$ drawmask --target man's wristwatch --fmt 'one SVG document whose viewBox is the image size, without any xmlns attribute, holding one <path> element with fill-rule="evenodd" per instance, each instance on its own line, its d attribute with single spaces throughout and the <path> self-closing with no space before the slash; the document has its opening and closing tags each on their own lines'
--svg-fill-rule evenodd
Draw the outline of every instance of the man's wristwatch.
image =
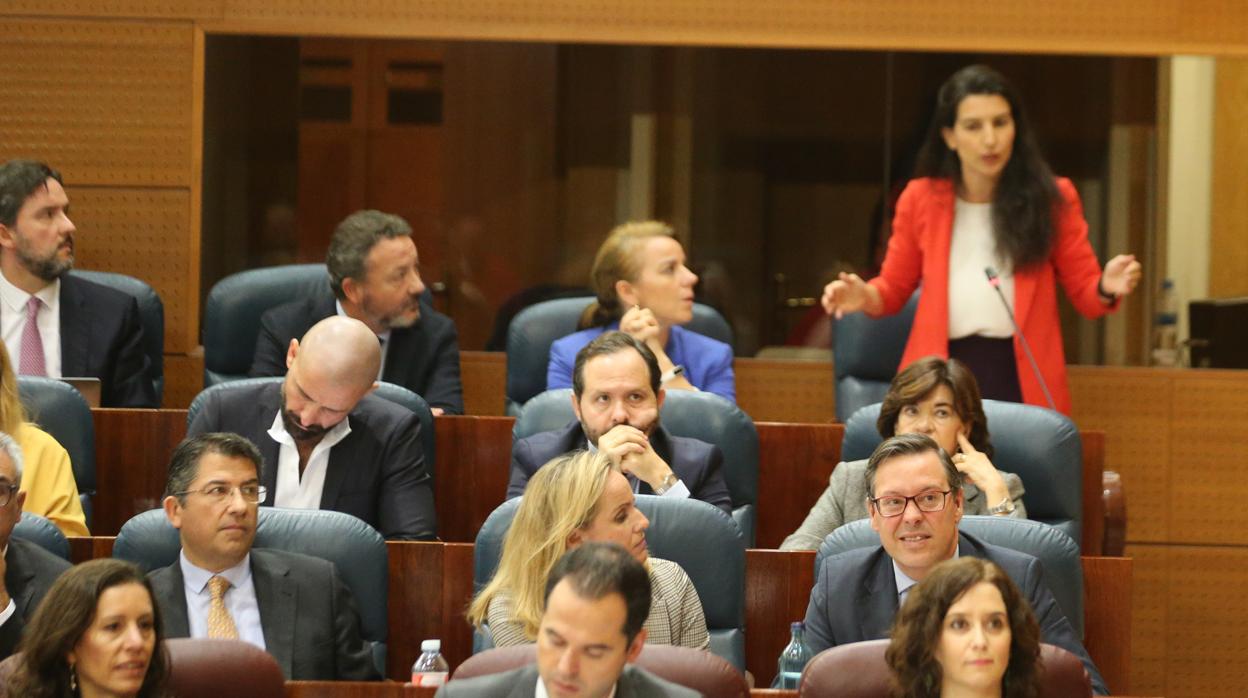
<svg viewBox="0 0 1248 698">
<path fill-rule="evenodd" d="M 684 374 L 684 367 L 680 365 L 674 365 L 671 369 L 663 373 L 660 381 L 661 385 L 665 384 L 674 379 Z"/>
<path fill-rule="evenodd" d="M 664 494 L 678 483 L 679 479 L 674 472 L 669 471 L 668 475 L 656 486 L 653 489 L 656 495 L 662 495 Z"/>
<path fill-rule="evenodd" d="M 988 514 L 996 516 L 1001 515 L 1008 515 L 1014 512 L 1016 508 L 1011 498 L 1007 495 L 999 504 L 988 509 Z"/>
</svg>

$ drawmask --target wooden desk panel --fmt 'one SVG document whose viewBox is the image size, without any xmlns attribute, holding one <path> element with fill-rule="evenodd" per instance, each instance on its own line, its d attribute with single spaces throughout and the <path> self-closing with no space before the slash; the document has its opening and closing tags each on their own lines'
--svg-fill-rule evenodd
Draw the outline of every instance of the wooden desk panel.
<svg viewBox="0 0 1248 698">
<path fill-rule="evenodd" d="M 437 689 L 417 687 L 393 682 L 344 682 L 322 681 L 286 681 L 285 686 L 285 698 L 397 698 L 432 697 Z M 407 680 L 410 680 L 410 666 Z"/>
<path fill-rule="evenodd" d="M 760 548 L 778 548 L 784 538 L 796 530 L 827 486 L 832 470 L 840 460 L 840 451 L 845 427 L 840 424 L 792 424 L 761 422 L 756 424 L 759 437 L 759 482 L 756 545 Z"/>
<path fill-rule="evenodd" d="M 472 596 L 472 544 L 391 541 L 386 544 L 389 560 L 389 575 L 387 675 L 390 679 L 407 681 L 410 677 L 411 665 L 419 655 L 421 642 L 426 639 L 441 639 L 442 653 L 453 668 L 472 654 L 472 630 L 464 616 L 464 611 Z"/>
<path fill-rule="evenodd" d="M 814 581 L 814 567 L 815 551 L 782 552 L 773 550 L 750 549 L 746 555 L 746 665 L 758 686 L 768 686 L 775 676 L 778 656 L 790 639 L 790 623 L 804 619 Z"/>
<path fill-rule="evenodd" d="M 446 542 L 473 542 L 477 532 L 490 513 L 504 501 L 508 481 L 514 417 L 443 416 L 435 419 L 437 453 L 434 478 L 439 537 Z"/>
<path fill-rule="evenodd" d="M 159 506 L 165 486 L 169 459 L 174 449 L 186 434 L 187 410 L 149 410 L 97 408 L 92 410 L 96 437 L 97 494 L 94 500 L 94 520 L 90 530 L 97 535 L 115 535 L 126 521 L 137 513 Z"/>
</svg>

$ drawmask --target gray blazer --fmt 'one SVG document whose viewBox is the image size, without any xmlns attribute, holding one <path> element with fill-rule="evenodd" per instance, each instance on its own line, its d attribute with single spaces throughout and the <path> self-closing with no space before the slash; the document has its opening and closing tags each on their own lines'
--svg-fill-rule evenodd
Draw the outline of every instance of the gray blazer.
<svg viewBox="0 0 1248 698">
<path fill-rule="evenodd" d="M 436 698 L 531 698 L 535 696 L 539 670 L 534 663 L 524 667 L 507 672 L 448 682 L 437 691 Z M 626 665 L 617 683 L 616 698 L 697 698 L 703 694 L 662 679 L 633 665 Z"/>
<path fill-rule="evenodd" d="M 350 592 L 340 578 L 333 564 L 320 558 L 270 549 L 252 549 L 251 566 L 266 649 L 276 659 L 287 680 L 376 680 L 380 678 L 373 661 L 371 646 L 361 638 L 359 615 Z M 149 576 L 161 612 L 166 638 L 189 637 L 189 624 L 184 580 L 178 560 L 171 565 L 152 572 Z"/>
<path fill-rule="evenodd" d="M 827 535 L 845 523 L 867 518 L 865 472 L 868 463 L 866 459 L 839 463 L 833 470 L 829 484 L 797 531 L 787 537 L 780 546 L 780 550 L 817 550 Z M 984 495 L 974 484 L 964 482 L 964 513 L 970 515 L 986 515 L 993 504 L 988 503 Z M 1016 518 L 1026 518 L 1026 512 L 1023 502 L 1024 488 L 1021 479 L 1013 473 L 998 471 L 1003 478 L 1016 508 L 1009 516 Z"/>
</svg>

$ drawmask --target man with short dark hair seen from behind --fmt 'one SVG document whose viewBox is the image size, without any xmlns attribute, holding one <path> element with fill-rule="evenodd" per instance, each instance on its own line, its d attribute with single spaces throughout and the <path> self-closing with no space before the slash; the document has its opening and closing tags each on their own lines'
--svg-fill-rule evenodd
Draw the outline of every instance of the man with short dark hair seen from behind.
<svg viewBox="0 0 1248 698">
<path fill-rule="evenodd" d="M 519 497 L 538 468 L 563 453 L 588 448 L 602 450 L 623 471 L 636 493 L 699 499 L 732 514 L 732 500 L 722 471 L 723 455 L 718 447 L 696 439 L 673 436 L 660 424 L 660 411 L 665 395 L 656 358 L 646 345 L 622 331 L 610 331 L 595 338 L 578 352 L 574 365 L 572 405 L 577 419 L 558 430 L 539 433 L 517 441 L 513 446 L 508 498 Z"/>
<path fill-rule="evenodd" d="M 1045 582 L 1041 562 L 1031 555 L 987 543 L 957 528 L 964 512 L 960 473 L 949 457 L 930 437 L 920 434 L 902 434 L 887 439 L 875 449 L 864 472 L 871 526 L 879 535 L 881 546 L 855 549 L 825 558 L 820 566 L 805 617 L 808 644 L 813 654 L 841 644 L 885 638 L 907 592 L 940 562 L 959 556 L 973 556 L 993 561 L 1007 573 L 1029 601 L 1039 623 L 1043 641 L 1060 647 L 1078 656 L 1090 674 L 1094 691 L 1099 695 L 1107 695 L 1105 683 Z"/>
<path fill-rule="evenodd" d="M 328 509 L 351 514 L 371 525 L 389 540 L 427 540 L 436 537 L 436 524 L 430 467 L 424 458 L 419 419 L 411 410 L 372 394 L 381 352 L 373 334 L 361 321 L 333 315 L 317 323 L 299 340 L 291 339 L 286 357 L 288 371 L 281 382 L 209 391 L 188 429 L 189 435 L 221 431 L 237 433 L 257 444 L 271 467 L 261 474 L 273 507 Z"/>
<path fill-rule="evenodd" d="M 331 561 L 272 549 L 254 548 L 259 503 L 268 494 L 260 479 L 261 455 L 253 444 L 237 434 L 211 433 L 185 439 L 175 450 L 171 461 L 163 506 L 167 519 L 178 530 L 182 548 L 178 561 L 149 575 L 164 620 L 166 637 L 206 637 L 244 640 L 272 654 L 288 680 L 378 680 L 370 646 L 361 637 L 359 616 L 352 596 Z"/>
<path fill-rule="evenodd" d="M 306 297 L 272 308 L 263 315 L 250 376 L 280 376 L 286 374 L 285 356 L 290 340 L 300 338 L 318 321 L 334 315 L 352 317 L 365 323 L 376 335 L 382 348 L 382 360 L 376 379 L 406 387 L 424 398 L 435 415 L 464 413 L 457 334 L 453 320 L 420 301 L 426 287 L 422 279 L 419 258 L 410 225 L 400 216 L 364 209 L 350 215 L 339 224 L 332 237 L 326 261 L 332 295 Z"/>
<path fill-rule="evenodd" d="M 436 693 L 447 698 L 532 698 L 539 695 L 554 698 L 692 698 L 700 694 L 630 665 L 639 656 L 647 637 L 643 626 L 651 607 L 650 577 L 642 564 L 621 546 L 611 543 L 587 543 L 565 554 L 552 569 L 545 588 L 545 606 L 536 641 L 536 664 L 504 673 L 449 682 Z"/>
<path fill-rule="evenodd" d="M 0 550 L 4 551 L 0 561 L 0 658 L 7 657 L 14 653 L 22 636 L 26 620 L 33 616 L 38 604 L 56 579 L 71 566 L 68 562 L 46 551 L 35 543 L 13 537 L 12 532 L 21 515 L 26 493 L 19 491 L 22 480 L 23 463 L 21 450 L 14 439 L 6 433 L 0 431 Z"/>
<path fill-rule="evenodd" d="M 158 407 L 147 356 L 142 349 L 143 333 L 136 299 L 120 291 L 67 274 L 74 267 L 76 227 L 69 217 L 70 202 L 60 173 L 43 163 L 27 160 L 11 160 L 0 165 L 0 333 L 19 374 L 53 377 L 95 377 L 101 380 L 101 406 L 106 407 Z"/>
</svg>

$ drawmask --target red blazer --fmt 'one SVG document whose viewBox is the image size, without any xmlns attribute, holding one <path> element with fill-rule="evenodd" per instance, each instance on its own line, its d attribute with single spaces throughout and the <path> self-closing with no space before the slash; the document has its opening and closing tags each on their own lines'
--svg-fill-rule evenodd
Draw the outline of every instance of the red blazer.
<svg viewBox="0 0 1248 698">
<path fill-rule="evenodd" d="M 923 357 L 933 355 L 948 358 L 948 279 L 955 195 L 951 180 L 923 178 L 910 181 L 899 199 L 886 257 L 879 276 L 868 282 L 879 290 L 883 303 L 882 315 L 895 314 L 906 302 L 921 282 L 923 287 L 900 369 Z M 1048 262 L 1015 271 L 1013 309 L 1016 321 L 1026 337 L 1059 411 L 1068 415 L 1071 409 L 1055 286 L 1059 280 L 1076 309 L 1088 318 L 1096 318 L 1116 308 L 1104 304 L 1097 291 L 1102 269 L 1087 239 L 1087 228 L 1078 194 L 1068 179 L 1055 180 L 1064 203 L 1054 221 L 1056 234 Z M 1024 403 L 1048 407 L 1047 401 L 1022 348 L 1015 337 L 1017 371 Z"/>
</svg>

